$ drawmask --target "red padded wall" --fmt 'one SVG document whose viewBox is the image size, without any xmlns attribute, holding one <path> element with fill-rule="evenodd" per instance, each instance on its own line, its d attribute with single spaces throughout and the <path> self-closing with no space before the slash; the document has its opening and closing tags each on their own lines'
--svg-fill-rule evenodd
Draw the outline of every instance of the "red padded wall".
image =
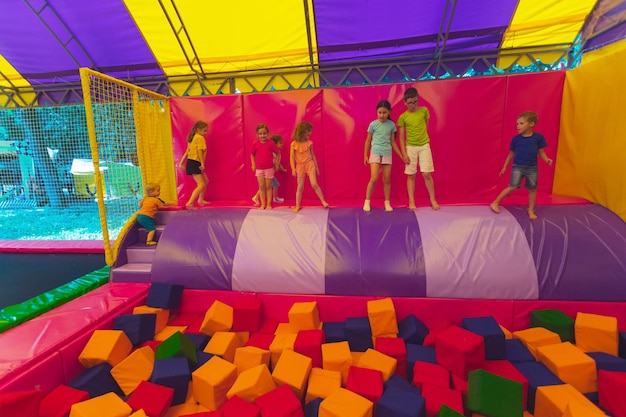
<svg viewBox="0 0 626 417">
<path fill-rule="evenodd" d="M 545 135 L 549 146 L 546 151 L 550 157 L 555 158 L 559 129 L 560 106 L 565 72 L 548 72 L 534 74 L 430 81 L 411 84 L 397 84 L 206 97 L 172 99 L 172 112 L 174 151 L 177 164 L 186 146 L 186 136 L 197 119 L 206 120 L 211 127 L 207 136 L 208 154 L 206 164 L 210 181 L 207 193 L 207 200 L 247 203 L 256 191 L 257 184 L 250 167 L 250 146 L 256 140 L 255 129 L 258 123 L 268 124 L 271 133 L 284 136 L 283 163 L 289 170 L 289 147 L 295 125 L 303 119 L 314 125 L 312 137 L 321 172 L 318 180 L 331 204 L 361 204 L 369 177 L 369 167 L 363 164 L 363 149 L 368 124 L 376 118 L 376 104 L 384 98 L 392 102 L 392 119 L 396 120 L 405 109 L 402 96 L 404 90 L 414 84 L 419 89 L 420 105 L 428 107 L 431 114 L 429 129 L 435 165 L 434 179 L 437 196 L 441 203 L 470 203 L 490 201 L 508 182 L 510 170 L 501 178 L 497 175 L 506 156 L 511 137 L 516 134 L 515 119 L 520 112 L 531 110 L 539 114 L 539 122 L 535 130 Z M 392 174 L 392 198 L 395 204 L 406 204 L 406 181 L 401 160 L 394 155 Z M 551 194 L 554 168 L 539 162 L 539 194 Z M 296 181 L 289 172 L 276 175 L 281 184 L 280 194 L 290 200 L 294 198 Z M 179 169 L 178 180 L 181 203 L 186 201 L 194 187 L 194 181 Z M 307 181 L 303 203 L 317 204 L 317 200 Z M 422 181 L 418 179 L 415 192 L 418 198 L 425 198 L 427 194 Z M 382 183 L 375 190 L 374 198 L 382 198 Z"/>
</svg>

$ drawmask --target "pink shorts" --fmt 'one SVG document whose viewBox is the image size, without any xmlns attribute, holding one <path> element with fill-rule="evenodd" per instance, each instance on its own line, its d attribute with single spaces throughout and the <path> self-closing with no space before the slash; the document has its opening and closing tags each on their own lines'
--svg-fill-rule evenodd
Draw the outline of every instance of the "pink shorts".
<svg viewBox="0 0 626 417">
<path fill-rule="evenodd" d="M 263 177 L 267 179 L 273 179 L 274 177 L 275 172 L 274 168 L 270 168 L 266 169 L 256 169 L 255 174 L 256 177 Z"/>
<path fill-rule="evenodd" d="M 375 163 L 383 165 L 391 165 L 392 163 L 392 155 L 385 156 L 371 153 L 369 158 L 369 162 L 370 164 Z"/>
<path fill-rule="evenodd" d="M 296 173 L 297 177 L 304 177 L 308 176 L 312 174 L 315 175 L 316 173 L 315 162 L 312 160 L 309 161 L 303 164 L 296 164 Z"/>
</svg>

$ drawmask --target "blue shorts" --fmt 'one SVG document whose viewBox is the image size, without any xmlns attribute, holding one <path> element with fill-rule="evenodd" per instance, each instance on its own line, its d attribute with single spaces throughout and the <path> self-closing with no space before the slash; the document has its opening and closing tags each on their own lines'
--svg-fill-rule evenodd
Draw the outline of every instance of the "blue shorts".
<svg viewBox="0 0 626 417">
<path fill-rule="evenodd" d="M 273 188 L 277 188 L 281 185 L 280 184 L 276 178 L 275 176 L 272 180 L 272 186 Z"/>
<path fill-rule="evenodd" d="M 152 231 L 156 229 L 155 223 L 153 218 L 146 215 L 140 214 L 137 217 L 137 222 L 148 231 Z"/>
<path fill-rule="evenodd" d="M 522 178 L 526 178 L 525 184 L 525 188 L 529 190 L 536 190 L 538 181 L 538 169 L 537 165 L 532 166 L 520 165 L 513 165 L 511 175 L 509 187 L 513 187 L 518 188 L 521 186 Z"/>
</svg>

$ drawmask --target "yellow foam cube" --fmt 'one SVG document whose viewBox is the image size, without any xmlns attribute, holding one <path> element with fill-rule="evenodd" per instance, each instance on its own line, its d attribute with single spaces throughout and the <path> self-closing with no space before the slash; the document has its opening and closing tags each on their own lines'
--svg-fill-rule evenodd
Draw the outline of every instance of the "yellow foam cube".
<svg viewBox="0 0 626 417">
<path fill-rule="evenodd" d="M 396 335 L 398 332 L 398 328 L 395 307 L 391 298 L 385 298 L 383 299 L 367 301 L 367 312 L 373 337 L 380 336 L 386 334 L 391 334 Z"/>
<path fill-rule="evenodd" d="M 131 414 L 129 417 L 148 417 L 144 411 L 142 410 L 144 409 L 139 409 L 139 410 Z"/>
<path fill-rule="evenodd" d="M 232 328 L 233 320 L 233 308 L 230 306 L 217 300 L 216 299 L 206 313 L 200 328 L 200 332 L 205 334 L 211 336 L 218 331 L 228 331 Z"/>
<path fill-rule="evenodd" d="M 113 393 L 106 393 L 106 394 L 73 404 L 71 407 L 69 417 L 129 417 L 132 412 L 132 408 L 127 404 L 117 395 Z"/>
<path fill-rule="evenodd" d="M 297 302 L 293 304 L 288 313 L 289 321 L 292 328 L 296 332 L 300 330 L 314 330 L 319 328 L 320 323 L 318 310 L 316 301 L 312 301 L 310 302 Z"/>
<path fill-rule="evenodd" d="M 337 388 L 320 403 L 318 417 L 372 417 L 373 413 L 373 403 L 369 400 L 353 392 L 343 388 Z"/>
<path fill-rule="evenodd" d="M 107 362 L 113 367 L 120 363 L 124 359 L 128 356 L 133 347 L 131 342 L 122 330 L 95 330 L 86 345 L 83 349 L 78 358 L 80 362 L 86 369 L 102 363 Z"/>
<path fill-rule="evenodd" d="M 618 351 L 619 334 L 618 331 L 618 323 L 615 317 L 583 313 L 578 312 L 576 316 L 575 325 L 575 335 L 576 345 L 582 350 L 586 352 L 603 352 L 618 356 Z"/>
<path fill-rule="evenodd" d="M 271 354 L 271 359 L 272 367 L 276 365 L 281 355 L 284 350 L 294 350 L 294 346 L 297 334 L 292 333 L 290 334 L 283 334 L 275 335 L 273 340 L 269 347 Z"/>
<path fill-rule="evenodd" d="M 564 382 L 571 385 L 582 393 L 589 393 L 597 391 L 597 374 L 595 361 L 581 350 L 569 342 L 565 342 L 557 344 L 542 346 L 537 349 L 538 355 L 538 360 L 542 362 L 547 368 Z"/>
<path fill-rule="evenodd" d="M 161 331 L 154 336 L 154 340 L 157 341 L 164 341 L 177 332 L 184 333 L 185 329 L 186 331 L 187 326 L 165 326 Z"/>
<path fill-rule="evenodd" d="M 272 377 L 278 386 L 285 384 L 289 386 L 298 399 L 302 400 L 304 396 L 307 382 L 312 366 L 312 359 L 309 357 L 291 350 L 284 350 L 272 372 Z"/>
<path fill-rule="evenodd" d="M 512 331 L 511 333 L 508 329 L 501 325 L 499 325 L 500 328 L 504 334 L 505 338 L 505 340 L 508 340 L 513 338 Z"/>
<path fill-rule="evenodd" d="M 565 411 L 569 407 L 571 413 L 587 417 L 607 417 L 594 404 L 575 388 L 567 383 L 562 385 L 542 386 L 538 387 L 536 391 L 534 416 L 539 417 L 564 416 Z"/>
<path fill-rule="evenodd" d="M 155 335 L 165 328 L 169 320 L 170 310 L 166 309 L 151 307 L 144 305 L 142 306 L 138 306 L 133 309 L 133 314 L 156 314 Z"/>
<path fill-rule="evenodd" d="M 237 368 L 238 375 L 245 371 L 259 365 L 266 365 L 269 369 L 271 356 L 270 351 L 253 346 L 244 346 L 236 349 L 233 363 Z"/>
<path fill-rule="evenodd" d="M 257 398 L 275 389 L 276 385 L 266 365 L 258 365 L 240 373 L 232 386 L 226 394 L 228 399 L 229 399 L 236 395 L 249 402 L 253 402 Z"/>
<path fill-rule="evenodd" d="M 145 346 L 134 351 L 112 369 L 110 372 L 113 377 L 126 396 L 130 395 L 137 387 L 141 381 L 148 381 L 152 373 L 155 359 L 155 353 L 149 346 Z"/>
<path fill-rule="evenodd" d="M 209 353 L 220 356 L 224 359 L 232 363 L 234 359 L 236 349 L 240 347 L 240 340 L 235 333 L 229 332 L 218 332 L 213 335 L 205 347 L 203 351 Z"/>
<path fill-rule="evenodd" d="M 237 371 L 235 365 L 217 356 L 213 356 L 211 359 L 197 369 L 192 373 L 193 391 L 193 396 L 195 400 L 210 410 L 216 410 L 222 406 L 227 400 L 227 393 L 234 383 L 237 378 Z"/>
<path fill-rule="evenodd" d="M 535 358 L 537 360 L 537 347 L 561 343 L 560 336 L 556 333 L 542 327 L 535 327 L 513 332 L 513 337 L 519 339 Z"/>
<path fill-rule="evenodd" d="M 297 333 L 297 329 L 293 328 L 291 323 L 278 323 L 278 324 L 274 332 L 274 335 L 283 334 L 292 334 Z"/>
<path fill-rule="evenodd" d="M 305 400 L 305 404 L 318 397 L 324 399 L 336 389 L 341 388 L 342 380 L 341 372 L 337 371 L 326 370 L 321 368 L 312 368 L 309 376 Z"/>
<path fill-rule="evenodd" d="M 353 363 L 353 359 L 350 351 L 348 341 L 340 341 L 342 342 L 326 343 L 321 345 L 322 355 L 323 369 L 342 372 L 342 384 L 345 384 L 347 379 L 349 368 Z"/>
<path fill-rule="evenodd" d="M 359 358 L 358 367 L 381 371 L 384 381 L 387 381 L 395 373 L 397 365 L 397 359 L 384 354 L 373 349 L 367 349 L 365 353 Z"/>
</svg>

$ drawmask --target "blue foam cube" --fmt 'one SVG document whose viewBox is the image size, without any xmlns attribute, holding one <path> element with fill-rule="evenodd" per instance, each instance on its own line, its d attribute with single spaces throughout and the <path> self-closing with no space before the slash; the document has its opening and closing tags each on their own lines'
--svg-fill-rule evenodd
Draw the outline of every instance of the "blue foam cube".
<svg viewBox="0 0 626 417">
<path fill-rule="evenodd" d="M 535 362 L 536 360 L 530 351 L 524 345 L 521 340 L 517 339 L 510 339 L 505 341 L 505 359 L 513 363 L 524 362 Z"/>
<path fill-rule="evenodd" d="M 346 335 L 344 329 L 344 322 L 323 322 L 322 328 L 325 336 L 326 343 L 331 343 L 343 341 L 347 341 Z"/>
<path fill-rule="evenodd" d="M 304 417 L 318 417 L 320 405 L 323 399 L 318 397 L 308 402 L 304 407 Z"/>
<path fill-rule="evenodd" d="M 505 335 L 495 319 L 491 316 L 487 316 L 485 317 L 463 318 L 462 323 L 462 327 L 471 332 L 483 337 L 485 350 L 485 360 L 499 360 L 505 358 Z"/>
<path fill-rule="evenodd" d="M 165 283 L 155 282 L 151 284 L 146 301 L 146 305 L 150 307 L 166 309 L 175 309 L 179 307 L 182 297 L 184 285 Z"/>
<path fill-rule="evenodd" d="M 373 344 L 372 333 L 368 317 L 354 317 L 352 318 L 347 318 L 344 324 L 345 335 L 350 347 L 350 350 L 354 352 L 364 352 L 368 349 L 373 349 Z"/>
<path fill-rule="evenodd" d="M 109 392 L 112 392 L 120 396 L 123 396 L 123 392 L 111 374 L 112 366 L 108 363 L 105 362 L 87 369 L 67 384 L 70 387 L 88 392 L 91 398 L 103 395 Z"/>
<path fill-rule="evenodd" d="M 408 381 L 413 381 L 413 370 L 414 366 L 417 361 L 426 362 L 436 364 L 436 354 L 434 346 L 428 346 L 418 345 L 407 343 L 406 347 L 407 349 L 407 358 L 406 362 L 407 370 L 407 377 Z"/>
<path fill-rule="evenodd" d="M 425 401 L 423 397 L 417 393 L 396 387 L 391 387 L 388 389 L 384 390 L 383 394 L 375 404 L 375 413 L 376 417 L 425 417 Z"/>
<path fill-rule="evenodd" d="M 528 392 L 527 405 L 528 411 L 532 414 L 534 414 L 535 400 L 536 389 L 541 386 L 560 385 L 564 383 L 555 375 L 541 362 L 521 362 L 512 364 L 526 377 L 528 384 Z"/>
<path fill-rule="evenodd" d="M 187 396 L 188 384 L 191 378 L 191 374 L 189 366 L 188 359 L 184 357 L 175 357 L 155 360 L 152 374 L 150 378 L 150 382 L 169 387 L 174 389 L 174 396 L 172 401 L 172 405 L 176 405 L 184 403 Z"/>
<path fill-rule="evenodd" d="M 596 368 L 598 371 L 601 370 L 622 372 L 626 372 L 626 359 L 621 358 L 617 356 L 604 352 L 587 352 L 586 354 L 592 358 L 596 363 Z"/>
<path fill-rule="evenodd" d="M 126 314 L 115 317 L 113 328 L 115 330 L 122 330 L 126 335 L 134 346 L 137 346 L 145 342 L 154 339 L 156 322 L 156 314 Z"/>
<path fill-rule="evenodd" d="M 418 345 L 422 345 L 426 336 L 428 335 L 429 331 L 428 327 L 422 323 L 415 315 L 411 314 L 405 318 L 398 323 L 398 328 L 399 330 L 398 337 L 405 339 L 406 343 L 409 343 Z"/>
</svg>

